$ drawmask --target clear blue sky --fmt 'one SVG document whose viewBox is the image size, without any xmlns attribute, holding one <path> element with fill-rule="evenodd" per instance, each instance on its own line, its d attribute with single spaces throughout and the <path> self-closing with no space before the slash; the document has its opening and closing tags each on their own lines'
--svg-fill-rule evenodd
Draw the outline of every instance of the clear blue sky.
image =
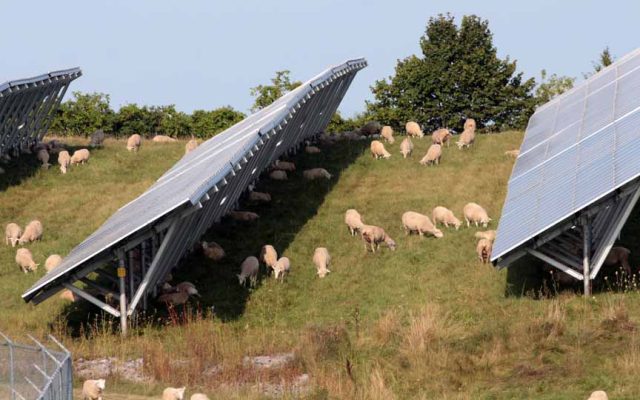
<svg viewBox="0 0 640 400">
<path fill-rule="evenodd" d="M 79 65 L 85 74 L 71 86 L 73 90 L 104 92 L 110 94 L 114 108 L 127 103 L 155 105 L 175 104 L 179 110 L 209 109 L 228 104 L 246 113 L 252 102 L 248 88 L 268 81 L 278 69 L 290 69 L 294 78 L 305 80 L 329 65 L 360 56 L 366 57 L 370 66 L 358 74 L 340 108 L 347 116 L 364 109 L 364 100 L 371 97 L 369 87 L 374 81 L 392 73 L 397 59 L 419 52 L 418 41 L 429 17 L 449 11 L 457 17 L 473 13 L 489 20 L 500 56 L 509 55 L 528 76 L 538 75 L 541 69 L 581 78 L 581 73 L 591 69 L 591 63 L 607 44 L 618 57 L 640 46 L 640 1 L 542 0 L 528 1 L 431 0 L 397 1 L 298 0 L 174 1 L 155 0 L 79 1 L 54 0 L 48 1 L 0 0 L 2 23 L 0 38 L 0 82 Z"/>
</svg>

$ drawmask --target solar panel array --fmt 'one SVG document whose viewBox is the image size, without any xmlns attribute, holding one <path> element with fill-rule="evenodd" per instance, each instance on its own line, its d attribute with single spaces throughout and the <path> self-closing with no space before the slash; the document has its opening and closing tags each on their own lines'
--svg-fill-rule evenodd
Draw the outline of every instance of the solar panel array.
<svg viewBox="0 0 640 400">
<path fill-rule="evenodd" d="M 492 257 L 494 261 L 623 185 L 640 176 L 640 50 L 636 50 L 604 69 L 573 89 L 537 109 L 530 119 L 520 151 L 509 182 L 508 193 L 504 205 Z"/>
<path fill-rule="evenodd" d="M 65 94 L 70 82 L 82 75 L 80 68 L 74 68 L 66 70 L 53 72 L 35 77 L 26 79 L 16 80 L 0 84 L 0 155 L 18 153 L 20 149 L 40 141 L 46 133 L 55 112 Z"/>
<path fill-rule="evenodd" d="M 250 184 L 266 169 L 285 152 L 298 146 L 306 140 L 324 130 L 332 117 L 356 73 L 367 65 L 365 59 L 355 59 L 328 69 L 282 97 L 275 102 L 207 141 L 185 156 L 160 178 L 143 194 L 120 209 L 97 230 L 65 257 L 62 264 L 41 279 L 22 296 L 27 302 L 39 293 L 58 286 L 68 278 L 78 279 L 88 273 L 83 267 L 104 256 L 113 256 L 114 251 L 134 241 L 164 221 L 176 221 L 174 229 L 165 233 L 163 245 L 168 249 L 156 262 L 161 264 L 160 270 L 171 268 L 214 222 L 227 213 Z M 151 278 L 150 287 L 163 275 L 159 273 Z"/>
</svg>

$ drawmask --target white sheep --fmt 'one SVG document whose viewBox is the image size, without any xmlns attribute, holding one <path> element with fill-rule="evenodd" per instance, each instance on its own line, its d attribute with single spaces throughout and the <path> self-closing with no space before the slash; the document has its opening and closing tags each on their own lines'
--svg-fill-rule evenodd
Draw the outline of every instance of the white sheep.
<svg viewBox="0 0 640 400">
<path fill-rule="evenodd" d="M 316 154 L 321 153 L 321 151 L 318 147 L 314 146 L 306 146 L 305 148 L 305 152 L 309 154 Z"/>
<path fill-rule="evenodd" d="M 510 157 L 517 158 L 519 155 L 520 154 L 520 150 L 516 149 L 515 150 L 511 150 L 505 151 L 505 155 Z"/>
<path fill-rule="evenodd" d="M 446 143 L 448 148 L 449 146 L 450 140 L 452 136 L 451 132 L 447 129 L 443 128 L 437 130 L 432 133 L 432 142 L 433 144 L 437 144 L 444 145 L 444 143 Z"/>
<path fill-rule="evenodd" d="M 386 159 L 391 157 L 391 154 L 384 148 L 384 144 L 381 142 L 377 140 L 373 140 L 370 145 L 370 151 L 373 158 L 377 159 L 381 158 L 385 158 Z"/>
<path fill-rule="evenodd" d="M 63 289 L 65 290 L 62 290 L 59 296 L 60 299 L 71 302 L 75 302 L 79 299 L 77 295 L 71 291 L 67 289 Z"/>
<path fill-rule="evenodd" d="M 284 280 L 284 276 L 289 273 L 290 269 L 290 261 L 288 257 L 282 257 L 277 260 L 273 267 L 274 273 L 274 278 L 277 279 L 281 277 L 283 281 Z"/>
<path fill-rule="evenodd" d="M 186 388 L 184 387 L 179 388 L 167 387 L 163 392 L 162 396 L 162 400 L 184 400 L 184 395 Z"/>
<path fill-rule="evenodd" d="M 83 164 L 87 163 L 90 157 L 90 153 L 88 149 L 79 149 L 74 152 L 70 159 L 70 164 L 73 165 L 79 164 Z"/>
<path fill-rule="evenodd" d="M 475 223 L 476 228 L 480 224 L 486 228 L 488 224 L 491 220 L 488 215 L 484 208 L 479 205 L 472 202 L 465 205 L 463 209 L 463 214 L 468 228 L 471 222 Z"/>
<path fill-rule="evenodd" d="M 246 211 L 232 211 L 227 214 L 235 221 L 250 222 L 259 219 L 259 215 L 257 213 Z"/>
<path fill-rule="evenodd" d="M 464 126 L 464 130 L 461 135 L 457 143 L 459 149 L 471 146 L 475 141 L 475 135 L 476 125 L 475 120 L 471 119 L 466 119 Z"/>
<path fill-rule="evenodd" d="M 588 400 L 608 400 L 608 397 L 605 391 L 599 390 L 592 392 Z"/>
<path fill-rule="evenodd" d="M 275 265 L 278 260 L 278 255 L 276 249 L 271 245 L 264 245 L 261 250 L 260 258 L 263 263 L 269 268 L 273 269 Z"/>
<path fill-rule="evenodd" d="M 412 154 L 413 148 L 414 147 L 412 141 L 408 137 L 402 140 L 400 147 L 400 151 L 401 153 L 405 159 Z"/>
<path fill-rule="evenodd" d="M 482 263 L 488 263 L 490 259 L 492 251 L 492 247 L 493 245 L 491 241 L 483 238 L 478 241 L 476 248 L 476 252 L 479 258 Z"/>
<path fill-rule="evenodd" d="M 438 165 L 441 158 L 442 152 L 441 145 L 437 144 L 432 144 L 425 155 L 420 161 L 420 165 Z"/>
<path fill-rule="evenodd" d="M 331 257 L 327 249 L 323 247 L 320 247 L 315 249 L 313 257 L 313 262 L 315 265 L 317 270 L 317 274 L 320 278 L 324 278 L 327 274 L 331 272 L 328 268 L 331 262 Z"/>
<path fill-rule="evenodd" d="M 15 247 L 23 233 L 21 227 L 15 223 L 10 223 L 6 225 L 5 234 L 5 244 L 9 245 L 10 242 L 12 247 Z"/>
<path fill-rule="evenodd" d="M 106 382 L 105 379 L 99 379 L 95 380 L 89 379 L 84 382 L 82 392 L 83 400 L 102 400 L 103 390 L 104 392 Z"/>
<path fill-rule="evenodd" d="M 196 139 L 194 138 L 193 138 L 187 142 L 185 146 L 185 155 L 196 149 L 198 147 L 198 143 Z"/>
<path fill-rule="evenodd" d="M 42 223 L 38 220 L 31 220 L 27 225 L 24 230 L 22 235 L 19 240 L 19 244 L 21 245 L 41 239 L 43 234 L 43 228 Z"/>
<path fill-rule="evenodd" d="M 236 274 L 240 285 L 244 286 L 247 278 L 249 277 L 250 287 L 256 287 L 259 270 L 259 263 L 258 259 L 254 256 L 248 256 L 242 263 L 240 267 L 240 274 Z"/>
<path fill-rule="evenodd" d="M 196 393 L 191 395 L 190 400 L 210 400 L 208 396 L 204 394 L 200 393 Z"/>
<path fill-rule="evenodd" d="M 413 137 L 423 138 L 424 134 L 421 128 L 417 123 L 413 121 L 406 122 L 405 129 L 408 136 Z"/>
<path fill-rule="evenodd" d="M 61 256 L 57 254 L 52 254 L 46 259 L 45 264 L 45 269 L 48 273 L 49 272 L 61 264 L 62 260 Z"/>
<path fill-rule="evenodd" d="M 33 261 L 33 256 L 30 250 L 25 248 L 19 248 L 16 253 L 15 261 L 24 273 L 35 271 L 39 265 Z"/>
<path fill-rule="evenodd" d="M 292 172 L 296 170 L 295 163 L 291 162 L 276 160 L 273 165 L 273 169 L 277 170 L 281 170 L 285 171 Z"/>
<path fill-rule="evenodd" d="M 361 229 L 361 235 L 364 242 L 364 247 L 367 252 L 371 247 L 371 251 L 374 252 L 379 248 L 379 244 L 383 242 L 392 250 L 396 250 L 396 242 L 385 232 L 383 228 L 377 226 L 371 225 L 364 225 Z"/>
<path fill-rule="evenodd" d="M 385 139 L 389 144 L 394 144 L 395 140 L 393 136 L 394 131 L 393 130 L 390 126 L 383 126 L 381 132 L 381 137 Z"/>
<path fill-rule="evenodd" d="M 436 228 L 438 223 L 439 222 L 443 223 L 449 229 L 449 225 L 453 225 L 457 231 L 461 224 L 460 220 L 456 218 L 452 211 L 442 206 L 438 206 L 433 209 L 432 214 L 433 223 Z"/>
<path fill-rule="evenodd" d="M 303 177 L 307 180 L 326 179 L 331 179 L 332 175 L 326 170 L 322 168 L 314 168 L 307 170 L 303 171 Z"/>
<path fill-rule="evenodd" d="M 271 195 L 268 193 L 250 191 L 249 194 L 249 199 L 251 202 L 258 203 L 266 203 L 271 202 Z"/>
<path fill-rule="evenodd" d="M 49 160 L 50 157 L 48 151 L 45 149 L 42 149 L 38 150 L 37 155 L 38 160 L 42 163 L 42 167 L 43 169 L 47 169 L 50 167 Z"/>
<path fill-rule="evenodd" d="M 126 147 L 128 151 L 132 151 L 136 152 L 140 149 L 142 139 L 140 135 L 138 134 L 132 134 L 127 140 L 127 142 Z"/>
<path fill-rule="evenodd" d="M 488 230 L 486 231 L 480 231 L 475 233 L 475 238 L 480 239 L 486 239 L 492 242 L 495 241 L 496 235 L 496 231 L 494 230 Z"/>
<path fill-rule="evenodd" d="M 198 291 L 196 286 L 192 283 L 187 281 L 185 281 L 178 283 L 175 287 L 176 291 L 181 292 L 183 292 L 193 296 L 201 297 Z"/>
<path fill-rule="evenodd" d="M 470 118 L 469 118 L 465 120 L 464 127 L 465 130 L 468 129 L 475 131 L 476 129 L 476 122 L 474 119 Z"/>
<path fill-rule="evenodd" d="M 351 234 L 353 237 L 356 233 L 360 232 L 364 224 L 360 215 L 357 210 L 353 209 L 348 209 L 345 214 L 345 218 L 344 220 Z"/>
<path fill-rule="evenodd" d="M 152 140 L 153 142 L 160 143 L 168 143 L 177 142 L 177 139 L 171 137 L 166 135 L 155 135 Z"/>
<path fill-rule="evenodd" d="M 68 168 L 70 164 L 71 158 L 68 152 L 69 151 L 63 150 L 58 155 L 58 164 L 60 165 L 60 169 L 63 174 L 66 174 Z"/>
<path fill-rule="evenodd" d="M 269 173 L 269 178 L 273 180 L 283 181 L 288 179 L 286 171 L 278 170 L 274 170 Z"/>
<path fill-rule="evenodd" d="M 211 242 L 201 241 L 201 245 L 203 253 L 206 257 L 216 262 L 222 260 L 226 254 L 224 250 L 220 245 L 215 242 Z"/>
<path fill-rule="evenodd" d="M 443 236 L 442 231 L 436 228 L 428 217 L 428 216 L 412 211 L 407 211 L 402 216 L 402 222 L 404 230 L 406 235 L 408 235 L 412 232 L 418 232 L 421 237 L 426 233 L 430 233 L 437 238 L 442 238 Z"/>
</svg>

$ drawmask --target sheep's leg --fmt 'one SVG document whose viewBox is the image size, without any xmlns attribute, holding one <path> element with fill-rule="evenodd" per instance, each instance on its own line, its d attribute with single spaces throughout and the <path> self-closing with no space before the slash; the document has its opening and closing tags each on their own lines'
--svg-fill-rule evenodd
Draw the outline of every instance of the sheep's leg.
<svg viewBox="0 0 640 400">
<path fill-rule="evenodd" d="M 476 220 L 477 221 L 473 221 L 475 222 L 475 226 L 478 227 L 478 221 Z"/>
<path fill-rule="evenodd" d="M 470 222 L 465 216 L 465 220 L 468 228 L 469 226 L 470 228 Z"/>
</svg>

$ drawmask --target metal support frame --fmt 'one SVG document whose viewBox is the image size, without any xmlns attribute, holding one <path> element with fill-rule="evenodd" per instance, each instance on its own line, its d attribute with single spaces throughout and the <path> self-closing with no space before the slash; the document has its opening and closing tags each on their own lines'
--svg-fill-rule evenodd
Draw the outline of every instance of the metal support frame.
<svg viewBox="0 0 640 400">
<path fill-rule="evenodd" d="M 589 218 L 585 217 L 582 222 L 583 232 L 583 276 L 584 296 L 587 297 L 591 295 L 591 288 L 590 267 L 591 245 L 591 226 Z"/>
</svg>

